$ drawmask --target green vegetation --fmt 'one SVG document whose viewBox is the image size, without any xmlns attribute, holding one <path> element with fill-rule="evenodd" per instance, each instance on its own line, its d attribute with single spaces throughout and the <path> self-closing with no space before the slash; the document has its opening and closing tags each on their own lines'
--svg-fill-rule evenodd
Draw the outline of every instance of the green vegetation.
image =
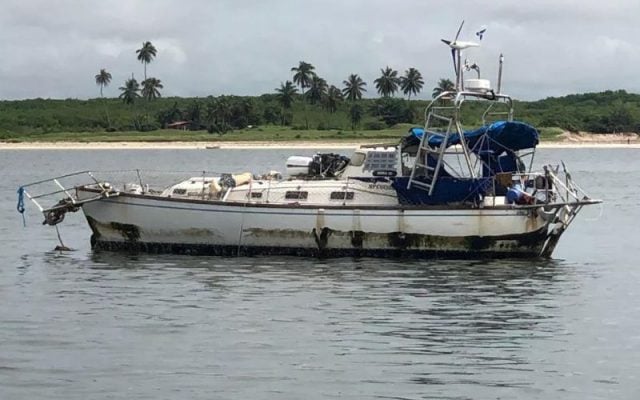
<svg viewBox="0 0 640 400">
<path fill-rule="evenodd" d="M 337 87 L 328 87 L 322 101 L 303 102 L 292 82 L 286 81 L 277 92 L 256 97 L 225 96 L 202 98 L 157 98 L 153 101 L 139 101 L 132 105 L 113 98 L 52 100 L 38 99 L 15 101 L 0 101 L 0 140 L 23 141 L 114 141 L 137 140 L 151 141 L 200 140 L 316 140 L 398 138 L 412 125 L 421 125 L 427 101 L 392 98 L 360 99 L 354 94 L 354 101 L 342 101 L 342 94 Z M 618 90 L 546 99 L 532 102 L 516 102 L 515 107 L 518 119 L 543 128 L 557 127 L 562 129 L 541 129 L 542 139 L 548 140 L 558 136 L 562 130 L 601 132 L 636 132 L 640 130 L 640 95 Z M 186 131 L 165 129 L 171 122 L 187 121 Z M 134 86 L 129 92 L 134 101 L 139 94 Z M 464 122 L 470 126 L 480 122 L 471 120 Z M 364 86 L 356 84 L 361 90 Z"/>
<path fill-rule="evenodd" d="M 163 87 L 161 80 L 147 75 L 147 66 L 156 58 L 157 50 L 148 40 L 136 51 L 137 59 L 144 65 L 144 80 L 140 83 L 131 75 L 120 88 L 119 98 L 103 98 L 103 89 L 109 85 L 113 76 L 103 68 L 94 78 L 100 89 L 100 98 L 87 100 L 53 100 L 37 99 L 17 101 L 0 101 L 0 140 L 17 141 L 159 141 L 235 140 L 258 141 L 283 140 L 396 139 L 402 136 L 410 126 L 423 125 L 423 112 L 429 101 L 410 99 L 421 92 L 425 80 L 416 68 L 408 68 L 402 76 L 389 66 L 380 70 L 381 74 L 373 83 L 380 97 L 376 99 L 362 99 L 367 85 L 358 74 L 350 74 L 340 88 L 329 83 L 317 74 L 314 65 L 303 61 L 291 68 L 292 77 L 274 89 L 275 93 L 252 97 L 226 96 L 199 98 L 162 98 L 160 91 Z M 517 118 L 541 128 L 541 137 L 546 140 L 556 139 L 563 130 L 601 132 L 627 132 L 640 130 L 640 96 L 622 91 L 609 91 L 546 99 L 533 102 L 516 102 Z M 471 101 L 462 115 L 463 125 L 473 127 L 481 124 L 480 115 L 486 105 Z M 444 91 L 453 90 L 454 82 L 441 78 L 432 93 L 434 97 Z M 393 97 L 397 92 L 403 93 L 408 99 Z"/>
<path fill-rule="evenodd" d="M 547 127 L 558 127 L 570 131 L 583 131 L 597 133 L 640 132 L 640 95 L 629 93 L 623 90 L 609 91 L 597 93 L 576 94 L 555 98 L 549 98 L 533 102 L 519 102 L 515 105 L 518 115 L 536 126 Z"/>
<path fill-rule="evenodd" d="M 100 132 L 55 132 L 23 135 L 18 138 L 7 138 L 3 141 L 12 142 L 57 142 L 61 141 L 86 143 L 93 142 L 165 142 L 204 141 L 208 142 L 223 141 L 252 141 L 256 142 L 267 141 L 348 141 L 371 140 L 393 143 L 403 136 L 413 124 L 400 124 L 392 128 L 366 131 L 338 130 L 299 129 L 274 125 L 236 130 L 223 135 L 213 135 L 205 131 L 185 131 L 169 129 L 162 129 L 144 132 L 134 131 Z"/>
</svg>

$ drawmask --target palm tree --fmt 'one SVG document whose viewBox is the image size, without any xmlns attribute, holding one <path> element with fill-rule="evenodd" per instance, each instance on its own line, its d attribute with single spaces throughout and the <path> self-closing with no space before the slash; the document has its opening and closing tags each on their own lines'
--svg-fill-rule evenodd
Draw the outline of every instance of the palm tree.
<svg viewBox="0 0 640 400">
<path fill-rule="evenodd" d="M 216 116 L 217 108 L 217 99 L 211 95 L 207 97 L 205 119 L 207 123 L 211 124 L 215 124 L 217 115 Z"/>
<path fill-rule="evenodd" d="M 282 108 L 282 119 L 281 121 L 283 125 L 285 120 L 284 109 L 290 109 L 293 102 L 297 93 L 297 89 L 292 82 L 287 80 L 285 83 L 281 83 L 281 87 L 275 89 L 276 93 L 276 99 L 280 104 Z"/>
<path fill-rule="evenodd" d="M 144 80 L 148 79 L 147 78 L 146 70 L 147 64 L 149 64 L 155 57 L 157 53 L 156 49 L 150 41 L 145 41 L 147 42 L 143 42 L 142 47 L 135 52 L 138 54 L 137 59 L 144 64 Z"/>
<path fill-rule="evenodd" d="M 384 97 L 389 97 L 393 95 L 398 90 L 399 80 L 398 76 L 398 72 L 387 66 L 385 69 L 381 69 L 381 76 L 374 80 L 375 85 L 379 94 L 380 94 Z"/>
<path fill-rule="evenodd" d="M 106 102 L 103 96 L 103 88 L 109 85 L 112 78 L 112 75 L 104 69 L 100 69 L 100 72 L 95 76 L 95 80 L 96 84 L 100 86 L 100 96 L 103 100 L 107 121 L 108 128 L 110 128 L 110 118 Z"/>
<path fill-rule="evenodd" d="M 337 111 L 339 103 L 343 100 L 342 92 L 338 88 L 333 85 L 331 85 L 327 91 L 323 101 L 323 105 L 326 110 L 331 114 L 335 113 Z"/>
<path fill-rule="evenodd" d="M 433 88 L 432 97 L 434 98 L 441 94 L 443 92 L 454 91 L 455 89 L 455 85 L 451 80 L 442 78 L 444 79 L 439 79 L 437 86 Z"/>
<path fill-rule="evenodd" d="M 355 130 L 356 126 L 358 126 L 362 119 L 364 112 L 363 108 L 360 104 L 354 103 L 351 107 L 349 112 L 352 125 L 352 130 Z"/>
<path fill-rule="evenodd" d="M 405 76 L 400 78 L 400 86 L 404 94 L 408 96 L 409 101 L 411 96 L 412 95 L 417 95 L 421 90 L 424 84 L 424 81 L 420 72 L 416 69 L 412 67 L 405 71 Z"/>
<path fill-rule="evenodd" d="M 291 70 L 294 74 L 293 78 L 293 82 L 300 86 L 302 95 L 305 96 L 305 89 L 310 87 L 312 82 L 313 77 L 315 74 L 314 69 L 316 68 L 311 64 L 300 60 L 298 67 L 292 67 Z M 304 111 L 306 129 L 310 128 L 309 127 L 308 120 L 306 109 L 306 105 L 303 105 Z"/>
<path fill-rule="evenodd" d="M 217 120 L 223 129 L 226 129 L 227 123 L 228 118 L 230 117 L 232 112 L 232 108 L 227 96 L 219 96 L 216 100 L 215 106 L 215 110 L 214 114 Z"/>
<path fill-rule="evenodd" d="M 275 89 L 276 93 L 277 93 L 276 98 L 284 109 L 290 109 L 296 94 L 297 94 L 297 89 L 292 83 L 292 82 L 287 80 L 285 83 L 281 83 L 281 87 Z"/>
<path fill-rule="evenodd" d="M 103 87 L 104 87 L 108 86 L 112 78 L 112 75 L 104 69 L 100 69 L 100 72 L 96 75 L 95 76 L 95 80 L 96 84 L 100 86 L 100 96 L 103 97 Z"/>
<path fill-rule="evenodd" d="M 350 101 L 361 100 L 363 92 L 367 92 L 365 88 L 366 84 L 357 74 L 350 74 L 348 78 L 343 83 L 345 86 L 341 93 Z"/>
<path fill-rule="evenodd" d="M 163 84 L 162 86 L 161 81 L 162 80 L 152 77 L 145 79 L 142 83 L 142 88 L 141 92 L 143 97 L 150 101 L 162 96 L 158 90 L 163 88 Z"/>
<path fill-rule="evenodd" d="M 310 84 L 309 89 L 306 94 L 306 96 L 311 104 L 315 104 L 321 101 L 327 92 L 327 81 L 314 74 L 311 80 Z"/>
<path fill-rule="evenodd" d="M 222 134 L 227 132 L 230 128 L 230 124 L 228 122 L 233 113 L 232 106 L 228 96 L 220 96 L 216 98 L 209 96 L 209 100 L 206 109 L 206 114 L 205 118 L 211 129 L 213 127 L 217 132 Z"/>
<path fill-rule="evenodd" d="M 306 88 L 310 87 L 312 81 L 312 77 L 315 75 L 314 71 L 315 67 L 311 64 L 300 60 L 298 67 L 292 67 L 290 71 L 295 72 L 293 78 L 293 82 L 297 84 L 301 89 L 301 93 L 304 94 Z"/>
<path fill-rule="evenodd" d="M 190 121 L 190 130 L 199 130 L 201 127 L 201 122 L 202 106 L 199 100 L 193 100 L 187 108 L 185 114 L 185 118 Z"/>
<path fill-rule="evenodd" d="M 133 76 L 125 81 L 125 85 L 118 89 L 122 92 L 119 96 L 123 101 L 124 103 L 129 104 L 133 104 L 135 101 L 135 99 L 140 97 L 139 91 L 140 89 L 139 84 L 136 79 Z"/>
</svg>

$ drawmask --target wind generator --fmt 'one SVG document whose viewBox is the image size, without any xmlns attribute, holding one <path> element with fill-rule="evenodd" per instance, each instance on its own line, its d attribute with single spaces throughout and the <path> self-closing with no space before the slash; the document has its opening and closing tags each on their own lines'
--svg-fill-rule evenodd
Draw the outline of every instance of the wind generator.
<svg viewBox="0 0 640 400">
<path fill-rule="evenodd" d="M 461 51 L 468 48 L 474 47 L 478 47 L 481 45 L 479 43 L 468 41 L 459 41 L 458 39 L 462 30 L 465 21 L 463 20 L 461 23 L 454 39 L 452 40 L 441 39 L 441 41 L 450 47 L 452 56 L 454 69 L 456 76 L 455 88 L 457 92 L 463 89 L 461 62 Z"/>
</svg>

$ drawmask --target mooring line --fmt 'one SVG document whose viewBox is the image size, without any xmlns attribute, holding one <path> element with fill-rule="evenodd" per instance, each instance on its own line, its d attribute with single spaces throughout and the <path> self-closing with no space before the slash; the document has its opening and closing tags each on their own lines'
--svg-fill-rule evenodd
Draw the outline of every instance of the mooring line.
<svg viewBox="0 0 640 400">
<path fill-rule="evenodd" d="M 237 252 L 236 256 L 240 256 L 241 244 L 243 235 L 244 225 L 244 221 L 246 213 L 247 212 L 242 213 L 240 230 L 237 248 Z M 246 209 L 248 201 L 248 199 L 246 199 L 244 205 L 242 206 Z"/>
</svg>

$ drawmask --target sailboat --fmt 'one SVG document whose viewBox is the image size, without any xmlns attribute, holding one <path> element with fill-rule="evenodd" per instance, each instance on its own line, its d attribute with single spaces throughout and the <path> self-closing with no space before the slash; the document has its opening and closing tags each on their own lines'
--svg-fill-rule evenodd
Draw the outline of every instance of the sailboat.
<svg viewBox="0 0 640 400">
<path fill-rule="evenodd" d="M 18 191 L 21 205 L 26 197 L 33 201 L 44 216 L 44 224 L 54 226 L 62 222 L 67 212 L 82 211 L 92 232 L 90 241 L 94 250 L 217 255 L 287 255 L 324 257 L 361 256 L 405 258 L 451 257 L 460 258 L 503 257 L 550 258 L 561 237 L 583 207 L 601 202 L 589 197 L 574 181 L 564 165 L 546 165 L 534 171 L 535 151 L 539 141 L 538 131 L 528 124 L 515 120 L 513 99 L 501 91 L 503 56 L 499 60 L 498 86 L 494 89 L 489 80 L 481 78 L 476 64 L 477 78 L 464 79 L 465 66 L 461 65 L 461 52 L 478 43 L 458 41 L 462 24 L 454 40 L 443 40 L 451 50 L 456 78 L 455 89 L 441 92 L 425 107 L 425 126 L 412 128 L 398 143 L 361 146 L 349 156 L 322 152 L 311 157 L 291 156 L 287 161 L 285 175 L 275 171 L 194 176 L 167 187 L 160 187 L 144 180 L 139 171 L 137 181 L 118 187 L 101 177 L 98 172 L 82 171 L 23 185 Z M 467 117 L 472 110 L 478 113 L 471 120 L 481 122 L 474 129 L 468 129 Z M 53 184 L 54 190 L 43 190 Z"/>
</svg>

